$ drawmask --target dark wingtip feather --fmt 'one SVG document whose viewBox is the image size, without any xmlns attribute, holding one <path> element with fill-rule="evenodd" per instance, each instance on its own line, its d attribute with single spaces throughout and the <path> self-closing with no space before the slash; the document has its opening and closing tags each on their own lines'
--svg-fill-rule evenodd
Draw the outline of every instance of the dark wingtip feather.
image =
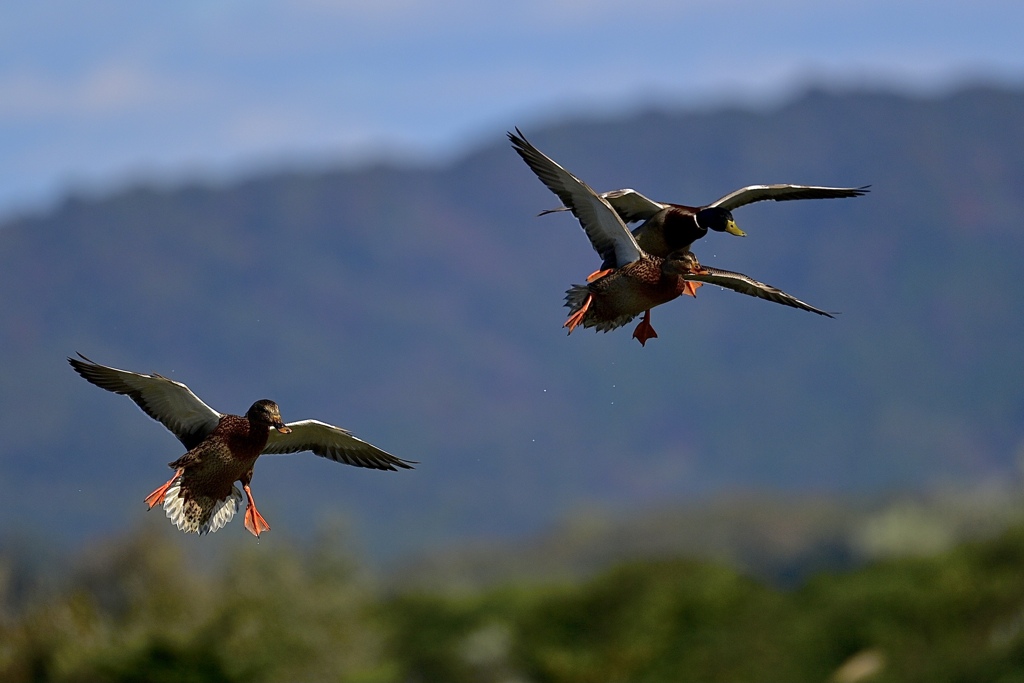
<svg viewBox="0 0 1024 683">
<path fill-rule="evenodd" d="M 414 465 L 421 464 L 417 461 L 413 461 L 405 460 L 400 458 L 396 458 L 396 462 L 394 464 L 403 469 L 415 469 Z M 393 467 L 392 468 L 393 472 L 398 470 Z"/>
<path fill-rule="evenodd" d="M 75 351 L 78 358 L 71 357 L 67 357 L 67 360 L 71 366 L 77 370 L 87 364 L 96 365 L 96 363 L 92 361 L 79 352 Z"/>
</svg>

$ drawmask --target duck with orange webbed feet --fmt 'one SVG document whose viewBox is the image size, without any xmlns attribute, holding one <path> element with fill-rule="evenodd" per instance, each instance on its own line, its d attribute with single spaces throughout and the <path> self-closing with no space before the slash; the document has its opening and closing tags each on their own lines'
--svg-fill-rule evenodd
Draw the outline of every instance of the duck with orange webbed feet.
<svg viewBox="0 0 1024 683">
<path fill-rule="evenodd" d="M 740 273 L 702 266 L 688 248 L 679 249 L 663 257 L 645 252 L 608 200 L 536 148 L 518 130 L 508 135 L 514 149 L 540 179 L 577 218 L 595 250 L 602 259 L 602 269 L 587 277 L 587 284 L 573 286 L 566 293 L 566 305 L 572 313 L 564 325 L 571 332 L 580 325 L 606 331 L 623 326 L 640 314 L 645 315 L 632 334 L 642 345 L 657 335 L 650 323 L 650 309 L 686 293 L 692 295 L 700 284 L 707 282 L 745 294 L 830 317 L 828 313 L 803 302 L 782 291 Z"/>
<path fill-rule="evenodd" d="M 245 528 L 257 537 L 271 527 L 256 508 L 250 486 L 256 461 L 262 454 L 286 454 L 307 450 L 334 461 L 356 466 L 382 470 L 410 469 L 413 465 L 351 435 L 347 430 L 315 420 L 306 420 L 284 424 L 277 403 L 269 400 L 256 401 L 243 416 L 222 414 L 209 407 L 185 385 L 157 374 L 147 375 L 100 365 L 79 354 L 79 358 L 68 358 L 69 364 L 87 381 L 109 391 L 128 396 L 148 415 L 167 427 L 188 451 L 169 465 L 175 472 L 171 479 L 144 499 L 151 509 L 159 504 L 176 527 L 186 532 L 202 534 L 215 532 L 232 520 L 244 496 L 234 484 L 240 481 L 246 499 Z"/>
</svg>

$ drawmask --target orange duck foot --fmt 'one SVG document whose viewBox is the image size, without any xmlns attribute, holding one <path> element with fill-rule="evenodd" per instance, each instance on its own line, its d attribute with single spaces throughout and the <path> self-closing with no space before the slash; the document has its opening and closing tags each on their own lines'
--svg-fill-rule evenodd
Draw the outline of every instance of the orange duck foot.
<svg viewBox="0 0 1024 683">
<path fill-rule="evenodd" d="M 635 329 L 632 336 L 640 342 L 642 346 L 645 346 L 646 340 L 659 337 L 650 323 L 650 311 L 649 309 L 644 313 L 644 317 Z"/>
<path fill-rule="evenodd" d="M 592 301 L 593 296 L 588 294 L 587 298 L 583 305 L 575 312 L 571 315 L 563 325 L 563 327 L 567 327 L 570 334 L 582 321 Z"/>
<path fill-rule="evenodd" d="M 682 294 L 686 294 L 695 298 L 696 296 L 696 290 L 704 284 L 702 282 L 688 281 L 684 281 L 683 290 Z"/>
<path fill-rule="evenodd" d="M 586 277 L 586 281 L 589 283 L 613 272 L 616 269 L 607 269 L 595 271 Z"/>
<path fill-rule="evenodd" d="M 258 538 L 261 532 L 270 530 L 270 525 L 256 509 L 249 485 L 242 486 L 247 496 L 247 508 L 245 513 L 244 522 L 245 528 Z"/>
<path fill-rule="evenodd" d="M 166 493 L 178 477 L 182 475 L 184 469 L 178 469 L 172 478 L 166 483 L 154 491 L 145 498 L 145 501 L 149 509 L 161 504 L 164 502 Z"/>
</svg>

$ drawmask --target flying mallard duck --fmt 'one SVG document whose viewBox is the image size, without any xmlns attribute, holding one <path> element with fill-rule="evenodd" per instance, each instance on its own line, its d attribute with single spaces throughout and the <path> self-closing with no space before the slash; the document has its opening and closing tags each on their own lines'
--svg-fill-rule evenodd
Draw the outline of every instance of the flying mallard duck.
<svg viewBox="0 0 1024 683">
<path fill-rule="evenodd" d="M 507 133 L 513 148 L 541 180 L 577 218 L 595 250 L 603 260 L 605 269 L 591 274 L 586 285 L 576 285 L 567 290 L 566 305 L 572 312 L 564 325 L 571 332 L 580 324 L 606 331 L 625 325 L 641 313 L 645 315 L 632 334 L 642 345 L 657 335 L 650 323 L 650 309 L 692 291 L 693 283 L 710 282 L 735 291 L 827 316 L 832 316 L 777 289 L 739 273 L 702 266 L 688 249 L 678 250 L 663 257 L 650 254 L 641 248 L 609 201 L 536 148 L 516 128 L 516 133 Z"/>
<path fill-rule="evenodd" d="M 711 230 L 742 236 L 746 234 L 737 226 L 731 211 L 745 205 L 765 200 L 781 201 L 855 197 L 867 194 L 869 186 L 854 188 L 844 188 L 782 184 L 769 185 L 751 185 L 736 190 L 707 205 L 698 207 L 653 201 L 635 190 L 628 188 L 606 192 L 601 195 L 627 224 L 643 221 L 632 233 L 640 247 L 650 254 L 663 257 L 682 249 L 689 250 L 695 241 L 702 238 Z M 569 210 L 565 205 L 557 208 L 543 211 L 539 215 Z M 612 267 L 605 263 L 604 268 Z"/>
<path fill-rule="evenodd" d="M 168 427 L 188 451 L 169 465 L 175 472 L 174 476 L 144 499 L 150 509 L 161 504 L 174 525 L 185 532 L 203 534 L 215 532 L 229 522 L 238 509 L 243 496 L 233 482 L 240 481 L 246 497 L 245 528 L 256 536 L 271 528 L 256 508 L 250 488 L 254 465 L 260 454 L 286 454 L 307 450 L 334 461 L 356 466 L 382 470 L 411 469 L 412 463 L 393 456 L 355 437 L 345 429 L 314 420 L 283 423 L 277 404 L 269 400 L 256 401 L 243 416 L 221 414 L 204 403 L 185 385 L 157 374 L 146 375 L 100 365 L 79 354 L 80 359 L 67 358 L 75 371 L 92 384 L 112 392 L 129 396 L 146 414 Z"/>
</svg>

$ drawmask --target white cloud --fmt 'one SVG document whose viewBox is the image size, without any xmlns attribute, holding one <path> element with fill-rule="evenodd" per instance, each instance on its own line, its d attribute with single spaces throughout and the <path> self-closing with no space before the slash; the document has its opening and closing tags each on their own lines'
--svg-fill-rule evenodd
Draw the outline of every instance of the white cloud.
<svg viewBox="0 0 1024 683">
<path fill-rule="evenodd" d="M 39 118 L 47 119 L 106 118 L 129 114 L 141 114 L 148 110 L 159 108 L 189 106 L 203 95 L 201 88 L 174 78 L 152 72 L 131 63 L 108 62 L 95 65 L 82 76 L 75 77 L 50 75 L 37 70 L 21 69 L 0 73 L 0 121 L 28 121 Z"/>
</svg>

